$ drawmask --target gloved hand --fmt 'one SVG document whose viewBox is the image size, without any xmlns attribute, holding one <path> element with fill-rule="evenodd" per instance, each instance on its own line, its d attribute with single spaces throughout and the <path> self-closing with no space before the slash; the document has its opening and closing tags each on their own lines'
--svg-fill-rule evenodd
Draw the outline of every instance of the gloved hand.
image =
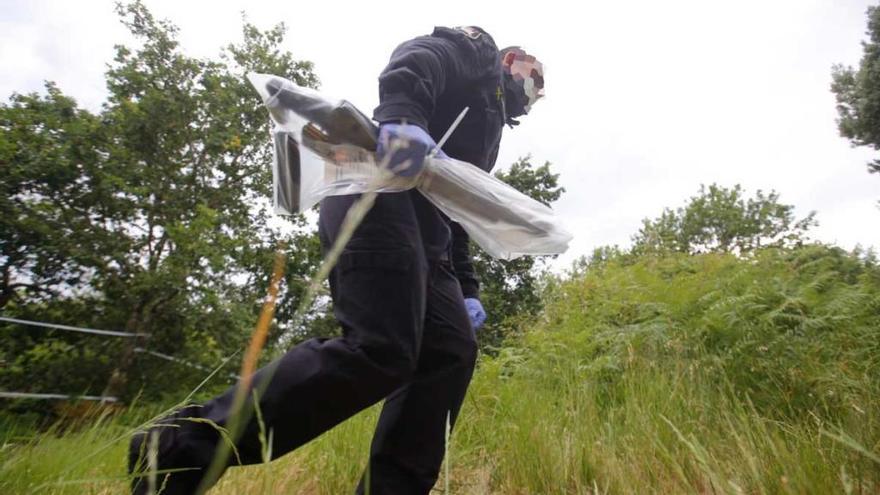
<svg viewBox="0 0 880 495">
<path fill-rule="evenodd" d="M 482 327 L 487 317 L 487 315 L 479 299 L 473 298 L 465 298 L 465 305 L 473 327 L 476 330 Z"/>
<path fill-rule="evenodd" d="M 380 125 L 376 154 L 377 162 L 381 164 L 386 160 L 387 153 L 391 152 L 392 144 L 396 141 L 400 142 L 400 146 L 396 149 L 388 160 L 388 168 L 395 174 L 407 177 L 416 175 L 423 169 L 425 157 L 436 147 L 436 143 L 426 131 L 418 126 L 393 123 L 384 123 Z M 439 150 L 436 156 L 446 159 L 446 155 Z M 410 161 L 408 165 L 404 166 L 406 161 Z"/>
</svg>

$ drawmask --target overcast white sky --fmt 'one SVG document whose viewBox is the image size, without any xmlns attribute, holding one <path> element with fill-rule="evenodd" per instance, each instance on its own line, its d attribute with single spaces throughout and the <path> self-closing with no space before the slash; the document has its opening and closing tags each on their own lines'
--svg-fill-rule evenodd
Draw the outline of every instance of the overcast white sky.
<svg viewBox="0 0 880 495">
<path fill-rule="evenodd" d="M 547 95 L 515 129 L 505 131 L 497 166 L 505 166 L 529 152 L 537 163 L 551 162 L 567 192 L 555 207 L 575 238 L 568 253 L 555 264 L 559 267 L 603 244 L 628 245 L 642 218 L 658 216 L 664 207 L 678 207 L 704 183 L 741 184 L 749 191 L 774 189 L 802 215 L 816 209 L 820 224 L 813 237 L 845 247 L 880 245 L 880 177 L 867 174 L 865 163 L 873 155 L 837 136 L 833 95 L 829 90 L 831 65 L 859 63 L 868 0 L 627 1 L 581 2 L 374 1 L 370 2 L 145 0 L 154 14 L 178 24 L 182 46 L 192 56 L 215 57 L 223 45 L 240 39 L 241 11 L 263 29 L 283 20 L 290 27 L 285 45 L 297 58 L 313 61 L 326 95 L 348 99 L 369 114 L 378 101 L 376 79 L 394 47 L 405 39 L 430 32 L 435 25 L 479 25 L 491 33 L 500 47 L 518 43 L 546 63 Z M 86 107 L 97 111 L 105 95 L 103 74 L 113 55 L 113 45 L 129 39 L 114 13 L 112 1 L 0 0 L 0 97 L 42 89 L 42 80 L 52 80 Z"/>
</svg>

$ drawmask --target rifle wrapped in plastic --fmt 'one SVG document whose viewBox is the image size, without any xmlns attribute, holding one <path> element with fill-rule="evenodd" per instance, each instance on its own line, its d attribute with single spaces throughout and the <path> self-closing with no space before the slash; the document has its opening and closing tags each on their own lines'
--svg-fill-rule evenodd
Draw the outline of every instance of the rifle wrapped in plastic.
<svg viewBox="0 0 880 495">
<path fill-rule="evenodd" d="M 381 171 L 376 163 L 375 154 L 378 127 L 348 101 L 329 99 L 310 89 L 301 87 L 281 77 L 250 73 L 249 78 L 269 110 L 274 126 L 271 132 L 275 147 L 273 171 L 275 213 L 292 214 L 308 210 L 326 196 L 364 193 L 371 187 L 379 192 L 399 192 L 415 187 L 449 218 L 461 224 L 470 237 L 491 256 L 502 259 L 513 259 L 523 255 L 561 254 L 566 251 L 572 236 L 559 225 L 558 219 L 549 207 L 523 194 L 472 164 L 449 158 L 428 157 L 421 173 L 412 177 L 401 177 L 388 174 L 375 185 Z"/>
</svg>

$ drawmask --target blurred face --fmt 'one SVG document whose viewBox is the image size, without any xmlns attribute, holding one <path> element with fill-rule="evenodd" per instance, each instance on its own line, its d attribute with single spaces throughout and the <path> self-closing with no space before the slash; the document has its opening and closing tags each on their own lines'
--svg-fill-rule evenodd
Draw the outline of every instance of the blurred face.
<svg viewBox="0 0 880 495">
<path fill-rule="evenodd" d="M 504 68 L 510 75 L 513 80 L 523 91 L 525 96 L 524 109 L 527 113 L 535 102 L 544 96 L 544 73 L 543 64 L 537 60 L 534 56 L 530 55 L 519 49 L 515 49 L 505 53 L 502 63 Z"/>
</svg>

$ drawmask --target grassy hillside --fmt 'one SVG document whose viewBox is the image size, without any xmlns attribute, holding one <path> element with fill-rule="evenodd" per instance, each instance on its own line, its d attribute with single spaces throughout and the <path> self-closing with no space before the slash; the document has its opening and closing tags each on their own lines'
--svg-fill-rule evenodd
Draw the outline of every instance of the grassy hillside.
<svg viewBox="0 0 880 495">
<path fill-rule="evenodd" d="M 517 494 L 604 493 L 873 493 L 880 491 L 880 270 L 874 264 L 832 248 L 811 247 L 792 251 L 765 250 L 745 260 L 725 255 L 671 256 L 608 263 L 548 289 L 545 314 L 495 358 L 482 358 L 451 445 L 448 460 L 437 486 L 440 492 Z M 52 432 L 29 439 L 7 432 L 0 463 L 0 491 L 7 493 L 119 493 L 123 488 L 124 441 L 113 441 L 137 422 L 125 414 L 75 432 Z M 350 493 L 364 464 L 376 411 L 374 407 L 306 447 L 272 464 L 230 470 L 214 493 Z"/>
</svg>

